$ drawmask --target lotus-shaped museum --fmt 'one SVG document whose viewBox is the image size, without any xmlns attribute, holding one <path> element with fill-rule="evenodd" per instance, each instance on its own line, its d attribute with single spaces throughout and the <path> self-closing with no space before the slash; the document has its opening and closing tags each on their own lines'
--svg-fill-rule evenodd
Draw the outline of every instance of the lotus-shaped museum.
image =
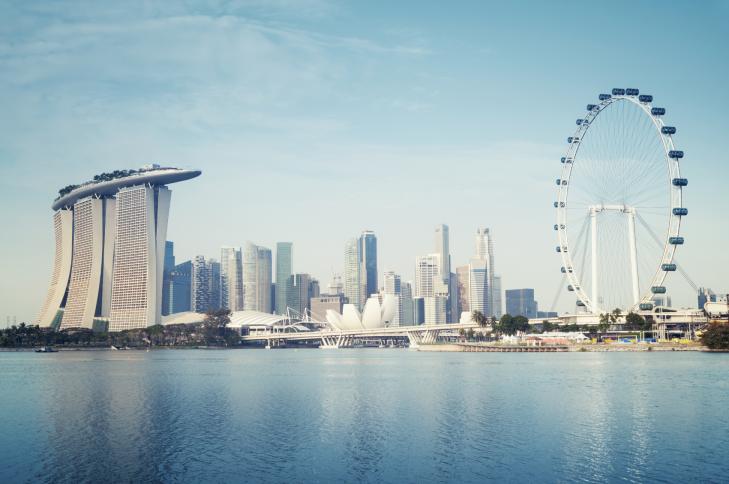
<svg viewBox="0 0 729 484">
<path fill-rule="evenodd" d="M 344 331 L 349 330 L 372 329 L 380 328 L 390 326 L 395 317 L 397 310 L 397 298 L 393 295 L 387 294 L 383 297 L 382 304 L 377 296 L 373 296 L 368 299 L 361 314 L 353 304 L 344 304 L 342 314 L 334 310 L 327 310 L 326 315 L 327 322 L 335 329 Z"/>
</svg>

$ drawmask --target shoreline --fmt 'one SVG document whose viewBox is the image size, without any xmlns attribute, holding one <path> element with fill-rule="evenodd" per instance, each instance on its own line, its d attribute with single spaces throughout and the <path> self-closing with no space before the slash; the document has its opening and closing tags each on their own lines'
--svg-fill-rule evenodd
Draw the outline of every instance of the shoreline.
<svg viewBox="0 0 729 484">
<path fill-rule="evenodd" d="M 365 348 L 373 350 L 388 349 L 410 349 L 425 352 L 447 352 L 520 353 L 559 353 L 582 352 L 614 352 L 618 353 L 653 352 L 684 352 L 688 351 L 718 353 L 727 353 L 729 350 L 711 349 L 701 345 L 660 344 L 650 345 L 586 344 L 582 345 L 527 346 L 523 345 L 497 345 L 485 343 L 436 343 L 438 344 L 422 345 L 416 348 Z M 260 350 L 264 347 L 255 346 L 216 347 L 212 346 L 159 346 L 150 348 L 146 347 L 131 348 L 113 350 L 109 347 L 54 347 L 55 352 L 68 352 L 127 351 L 142 352 L 168 350 L 209 350 L 213 351 L 226 350 Z M 33 352 L 40 348 L 19 347 L 21 348 L 0 348 L 0 353 Z M 280 347 L 275 349 L 322 349 L 318 347 Z M 344 350 L 363 348 L 340 348 Z"/>
</svg>

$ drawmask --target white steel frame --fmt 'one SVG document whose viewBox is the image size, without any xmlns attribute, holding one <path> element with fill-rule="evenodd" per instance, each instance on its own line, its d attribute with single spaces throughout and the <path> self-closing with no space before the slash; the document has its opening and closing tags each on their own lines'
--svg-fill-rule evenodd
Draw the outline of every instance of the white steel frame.
<svg viewBox="0 0 729 484">
<path fill-rule="evenodd" d="M 585 116 L 583 122 L 579 124 L 567 149 L 557 192 L 557 231 L 560 253 L 566 277 L 573 288 L 578 298 L 590 313 L 599 314 L 599 294 L 597 284 L 598 277 L 597 216 L 599 212 L 607 210 L 617 210 L 627 214 L 628 218 L 633 304 L 627 310 L 637 310 L 641 303 L 650 303 L 652 296 L 651 287 L 663 286 L 667 274 L 661 266 L 672 263 L 678 245 L 670 244 L 670 237 L 679 237 L 681 216 L 673 214 L 673 208 L 682 208 L 682 186 L 673 186 L 672 179 L 681 177 L 679 161 L 669 156 L 669 152 L 675 149 L 671 134 L 665 134 L 661 131 L 664 126 L 661 116 L 651 114 L 651 102 L 641 102 L 637 96 L 625 95 L 613 95 L 608 99 L 601 101 Z M 635 224 L 636 208 L 627 206 L 595 205 L 589 207 L 591 220 L 592 256 L 592 293 L 589 297 L 580 284 L 576 267 L 572 260 L 568 235 L 567 210 L 569 203 L 569 190 L 573 167 L 577 161 L 581 141 L 595 118 L 606 108 L 615 102 L 629 102 L 639 107 L 652 121 L 662 142 L 667 166 L 668 184 L 670 195 L 669 221 L 661 261 L 645 293 L 641 295 L 638 284 L 637 263 L 637 253 L 635 245 Z"/>
</svg>

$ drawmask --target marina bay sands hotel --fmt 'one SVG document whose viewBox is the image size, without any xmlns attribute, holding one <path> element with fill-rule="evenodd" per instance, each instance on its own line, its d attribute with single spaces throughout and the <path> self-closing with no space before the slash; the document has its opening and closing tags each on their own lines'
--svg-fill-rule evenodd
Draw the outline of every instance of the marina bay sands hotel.
<svg viewBox="0 0 729 484">
<path fill-rule="evenodd" d="M 171 193 L 166 185 L 200 176 L 200 171 L 148 165 L 138 170 L 122 170 L 95 176 L 93 181 L 64 188 L 52 205 L 55 236 L 55 257 L 50 287 L 37 322 L 41 327 L 52 327 L 58 330 L 73 328 L 84 328 L 113 331 L 146 327 L 159 323 L 161 314 L 164 253 Z"/>
</svg>

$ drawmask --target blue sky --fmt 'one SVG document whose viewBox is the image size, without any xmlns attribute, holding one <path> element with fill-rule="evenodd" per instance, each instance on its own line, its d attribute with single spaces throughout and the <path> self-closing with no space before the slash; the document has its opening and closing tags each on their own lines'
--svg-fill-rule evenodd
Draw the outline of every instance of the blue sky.
<svg viewBox="0 0 729 484">
<path fill-rule="evenodd" d="M 678 259 L 697 283 L 727 292 L 728 256 L 725 248 L 729 239 L 726 147 L 729 62 L 729 2 L 613 2 L 601 5 L 585 2 L 344 2 L 279 0 L 169 3 L 7 2 L 0 5 L 0 196 L 4 222 L 0 268 L 0 326 L 8 315 L 27 321 L 34 319 L 50 278 L 53 248 L 50 204 L 58 188 L 108 170 L 137 167 L 149 162 L 203 169 L 201 178 L 174 186 L 169 238 L 175 241 L 179 261 L 197 254 L 217 256 L 221 245 L 242 245 L 247 239 L 272 248 L 282 239 L 295 242 L 295 271 L 312 273 L 326 284 L 332 271 L 342 271 L 344 240 L 367 228 L 377 231 L 381 270 L 392 269 L 411 279 L 415 256 L 432 250 L 434 225 L 443 222 L 450 225 L 453 265 L 463 265 L 473 252 L 472 236 L 477 226 L 490 226 L 495 234 L 497 267 L 506 288 L 535 287 L 543 309 L 549 309 L 561 280 L 554 245 L 552 200 L 566 139 L 586 104 L 613 87 L 639 87 L 668 109 L 666 119 L 680 128 L 676 139 L 687 154 L 681 168 L 690 181 L 685 204 L 692 210 L 684 225 L 687 242 Z M 667 281 L 675 302 L 693 304 L 695 297 L 679 275 Z M 556 309 L 567 310 L 574 301 L 564 293 Z"/>
</svg>

